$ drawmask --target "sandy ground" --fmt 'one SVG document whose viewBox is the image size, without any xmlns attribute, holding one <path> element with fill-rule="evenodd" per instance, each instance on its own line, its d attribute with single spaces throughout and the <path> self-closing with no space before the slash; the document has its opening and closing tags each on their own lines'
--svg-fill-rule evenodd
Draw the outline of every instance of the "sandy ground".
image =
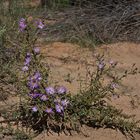
<svg viewBox="0 0 140 140">
<path fill-rule="evenodd" d="M 51 73 L 50 78 L 51 82 L 61 85 L 63 85 L 67 87 L 69 91 L 73 94 L 77 94 L 79 90 L 80 86 L 80 82 L 78 80 L 80 76 L 81 80 L 86 78 L 86 70 L 88 66 L 92 71 L 92 65 L 94 65 L 94 56 L 98 53 L 102 54 L 103 53 L 104 53 L 107 63 L 110 59 L 118 62 L 118 70 L 120 73 L 124 70 L 130 68 L 133 63 L 136 63 L 136 65 L 140 70 L 140 44 L 126 43 L 119 43 L 107 45 L 104 45 L 93 50 L 85 48 L 82 48 L 76 45 L 74 45 L 67 43 L 56 42 L 48 45 L 45 45 L 41 46 L 41 51 L 42 53 L 45 57 L 44 61 L 48 63 L 51 68 Z M 127 113 L 130 114 L 134 114 L 136 115 L 136 119 L 140 119 L 140 109 L 139 105 L 140 91 L 140 75 L 134 75 L 132 76 L 128 76 L 128 78 L 124 80 L 123 81 L 123 86 L 121 87 L 121 91 L 123 95 L 120 98 L 112 99 L 112 104 L 116 106 L 117 108 L 122 109 Z M 46 140 L 82 140 L 80 139 L 87 140 L 126 140 L 127 138 L 118 131 L 113 130 L 109 129 L 100 129 L 96 130 L 92 128 L 85 127 L 84 129 L 83 127 L 83 132 L 89 136 L 87 137 L 83 136 L 85 135 L 79 134 L 75 134 L 74 132 L 73 136 L 67 136 L 63 134 L 62 133 L 59 137 L 57 134 L 50 135 L 49 137 L 47 136 L 43 133 L 38 136 L 33 140 L 38 140 L 42 139 Z M 140 135 L 136 135 L 136 140 L 140 140 Z"/>
</svg>

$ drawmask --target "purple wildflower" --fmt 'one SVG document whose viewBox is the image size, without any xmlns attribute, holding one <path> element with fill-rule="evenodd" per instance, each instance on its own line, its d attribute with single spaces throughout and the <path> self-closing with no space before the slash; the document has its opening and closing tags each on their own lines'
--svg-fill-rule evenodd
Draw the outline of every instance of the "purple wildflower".
<svg viewBox="0 0 140 140">
<path fill-rule="evenodd" d="M 61 113 L 65 110 L 64 109 L 63 106 L 62 106 L 58 104 L 56 105 L 55 106 L 56 112 Z"/>
<path fill-rule="evenodd" d="M 65 99 L 66 100 L 62 100 L 61 103 L 63 107 L 67 107 L 69 103 L 69 101 Z"/>
<path fill-rule="evenodd" d="M 31 58 L 29 57 L 28 56 L 25 60 L 24 65 L 29 65 L 31 61 Z"/>
<path fill-rule="evenodd" d="M 52 108 L 48 108 L 44 111 L 47 113 L 50 114 L 54 113 L 53 112 Z"/>
<path fill-rule="evenodd" d="M 19 22 L 19 29 L 22 33 L 24 31 L 27 26 L 25 22 L 25 19 L 23 18 L 21 18 Z"/>
<path fill-rule="evenodd" d="M 37 71 L 34 75 L 34 78 L 39 81 L 42 79 L 41 76 L 42 75 L 38 72 Z"/>
<path fill-rule="evenodd" d="M 57 88 L 57 93 L 59 94 L 63 94 L 67 92 L 67 89 L 63 86 L 61 86 Z"/>
<path fill-rule="evenodd" d="M 34 52 L 35 54 L 39 54 L 40 52 L 40 50 L 37 46 L 35 49 L 34 47 Z"/>
<path fill-rule="evenodd" d="M 35 98 L 40 97 L 43 95 L 39 93 L 30 93 L 29 96 L 35 99 Z"/>
<path fill-rule="evenodd" d="M 117 88 L 118 85 L 115 83 L 111 83 L 111 88 L 113 89 Z"/>
<path fill-rule="evenodd" d="M 25 22 L 25 20 L 26 19 L 22 18 L 21 17 L 20 22 Z"/>
<path fill-rule="evenodd" d="M 55 89 L 52 87 L 49 87 L 45 88 L 46 92 L 51 95 L 53 95 L 55 93 Z"/>
<path fill-rule="evenodd" d="M 31 54 L 28 52 L 27 51 L 26 58 L 28 57 L 31 57 Z"/>
<path fill-rule="evenodd" d="M 30 78 L 28 85 L 30 89 L 34 90 L 35 89 L 39 87 L 38 82 L 36 79 L 32 78 Z"/>
<path fill-rule="evenodd" d="M 40 99 L 43 101 L 47 101 L 48 99 L 46 95 L 42 95 Z"/>
<path fill-rule="evenodd" d="M 35 76 L 30 77 L 28 85 L 30 89 L 34 90 L 35 89 L 39 87 L 39 82 L 42 78 L 41 79 L 41 74 L 38 72 L 37 72 L 33 75 Z"/>
<path fill-rule="evenodd" d="M 102 62 L 101 61 L 98 65 L 99 70 L 102 70 L 105 66 L 106 65 Z"/>
<path fill-rule="evenodd" d="M 22 71 L 25 72 L 29 70 L 28 66 L 24 66 L 23 68 L 22 66 Z"/>
<path fill-rule="evenodd" d="M 32 111 L 35 112 L 39 111 L 38 110 L 38 109 L 35 105 L 33 108 L 32 106 Z"/>
<path fill-rule="evenodd" d="M 39 21 L 37 21 L 37 25 L 39 29 L 43 29 L 44 27 L 44 25 L 41 20 Z"/>
</svg>

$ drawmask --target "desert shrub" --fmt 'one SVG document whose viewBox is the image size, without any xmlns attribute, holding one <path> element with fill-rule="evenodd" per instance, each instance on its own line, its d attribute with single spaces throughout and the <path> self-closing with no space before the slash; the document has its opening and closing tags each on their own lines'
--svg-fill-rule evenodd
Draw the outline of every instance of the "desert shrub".
<svg viewBox="0 0 140 140">
<path fill-rule="evenodd" d="M 14 112 L 12 113 L 10 118 L 14 117 L 16 122 L 22 124 L 22 125 L 32 129 L 36 132 L 40 132 L 44 130 L 44 129 L 48 131 L 53 130 L 59 133 L 63 131 L 69 131 L 71 134 L 71 130 L 75 130 L 79 133 L 81 125 L 87 125 L 93 127 L 109 127 L 114 129 L 118 129 L 125 134 L 129 134 L 133 139 L 133 133 L 140 133 L 140 129 L 138 126 L 138 121 L 134 121 L 133 117 L 125 114 L 121 111 L 110 105 L 107 101 L 112 96 L 118 97 L 119 95 L 114 91 L 120 83 L 123 78 L 127 77 L 128 74 L 135 74 L 139 71 L 133 64 L 132 69 L 126 71 L 121 75 L 117 75 L 114 71 L 117 63 L 111 60 L 109 63 L 106 63 L 103 56 L 99 55 L 96 55 L 96 60 L 94 68 L 95 68 L 94 72 L 88 71 L 89 81 L 88 87 L 84 90 L 83 90 L 78 94 L 73 96 L 67 93 L 67 89 L 63 86 L 59 85 L 51 86 L 48 81 L 49 69 L 46 64 L 41 61 L 42 57 L 40 53 L 40 49 L 36 46 L 36 42 L 38 37 L 45 25 L 41 19 L 30 19 L 21 18 L 19 22 L 19 47 L 21 51 L 19 57 L 21 64 L 20 66 L 22 67 L 18 72 L 18 78 L 19 82 L 17 86 L 18 86 L 18 95 L 20 98 L 20 102 L 17 106 Z M 109 82 L 105 83 L 105 78 L 109 79 Z"/>
<path fill-rule="evenodd" d="M 117 63 L 111 60 L 109 63 L 106 63 L 103 56 L 99 55 L 96 55 L 96 60 L 93 73 L 88 70 L 88 74 L 89 82 L 87 88 L 83 90 L 78 94 L 73 96 L 69 93 L 65 87 L 61 85 L 57 85 L 53 86 L 49 84 L 48 78 L 49 72 L 49 68 L 46 63 L 43 62 L 39 47 L 37 46 L 36 42 L 42 30 L 45 26 L 43 20 L 39 19 L 34 19 L 31 17 L 29 18 L 21 18 L 19 22 L 17 41 L 18 42 L 18 46 L 17 50 L 18 54 L 18 61 L 20 62 L 14 72 L 17 78 L 16 86 L 17 90 L 17 96 L 19 96 L 20 101 L 13 110 L 9 112 L 2 115 L 8 123 L 12 121 L 16 122 L 17 126 L 19 124 L 25 127 L 32 129 L 36 132 L 40 132 L 44 130 L 50 131 L 53 130 L 59 133 L 63 131 L 69 131 L 71 134 L 71 130 L 80 131 L 81 125 L 87 125 L 93 127 L 109 127 L 114 129 L 118 129 L 125 134 L 129 134 L 133 139 L 133 133 L 140 133 L 140 129 L 138 126 L 138 121 L 134 121 L 133 117 L 125 114 L 121 111 L 110 105 L 107 101 L 112 96 L 119 97 L 115 90 L 120 83 L 123 78 L 127 77 L 128 74 L 134 74 L 138 73 L 138 69 L 133 65 L 132 69 L 126 71 L 121 75 L 117 75 L 114 71 Z M 104 82 L 106 78 L 109 80 L 107 83 Z"/>
</svg>

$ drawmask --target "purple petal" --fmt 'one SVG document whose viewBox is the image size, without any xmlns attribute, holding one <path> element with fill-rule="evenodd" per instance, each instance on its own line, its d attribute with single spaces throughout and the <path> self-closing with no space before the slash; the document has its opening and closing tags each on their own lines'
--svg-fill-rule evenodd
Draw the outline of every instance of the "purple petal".
<svg viewBox="0 0 140 140">
<path fill-rule="evenodd" d="M 20 22 L 25 22 L 25 20 L 26 19 L 22 18 L 21 17 Z"/>
<path fill-rule="evenodd" d="M 24 65 L 29 65 L 31 61 L 31 58 L 29 57 L 28 56 L 25 60 Z"/>
<path fill-rule="evenodd" d="M 55 89 L 52 87 L 48 87 L 44 89 L 46 90 L 46 92 L 51 95 L 55 94 Z"/>
<path fill-rule="evenodd" d="M 35 105 L 33 108 L 32 106 L 32 111 L 35 112 L 39 111 L 38 110 L 38 109 Z"/>
<path fill-rule="evenodd" d="M 114 89 L 118 87 L 118 84 L 114 83 L 111 83 L 111 88 Z"/>
<path fill-rule="evenodd" d="M 42 75 L 38 72 L 37 71 L 34 75 L 34 78 L 39 81 L 42 79 L 41 76 Z"/>
<path fill-rule="evenodd" d="M 29 95 L 29 96 L 35 99 L 35 98 L 40 97 L 43 95 L 39 93 L 32 93 L 30 94 Z"/>
<path fill-rule="evenodd" d="M 44 28 L 44 24 L 40 21 L 38 23 L 38 28 L 43 29 Z"/>
<path fill-rule="evenodd" d="M 59 105 L 55 105 L 56 112 L 61 113 L 65 110 L 64 109 L 63 106 Z"/>
<path fill-rule="evenodd" d="M 63 107 L 67 107 L 69 103 L 69 101 L 65 99 L 66 100 L 62 100 L 61 103 Z"/>
<path fill-rule="evenodd" d="M 44 111 L 49 114 L 53 113 L 53 112 L 52 108 L 48 108 Z"/>
<path fill-rule="evenodd" d="M 35 49 L 34 47 L 34 52 L 37 54 L 41 53 L 40 52 L 40 50 L 37 46 Z"/>
<path fill-rule="evenodd" d="M 23 18 L 21 18 L 19 22 L 19 29 L 22 33 L 24 31 L 27 26 L 25 22 L 27 21 Z"/>
<path fill-rule="evenodd" d="M 23 68 L 22 66 L 22 71 L 26 72 L 27 71 L 29 70 L 28 66 L 24 66 Z"/>
<path fill-rule="evenodd" d="M 40 99 L 43 101 L 47 101 L 48 99 L 46 95 L 42 95 Z"/>
<path fill-rule="evenodd" d="M 67 92 L 67 89 L 63 86 L 61 86 L 57 88 L 57 93 L 59 94 L 63 94 Z"/>
<path fill-rule="evenodd" d="M 101 71 L 104 67 L 106 65 L 103 63 L 99 63 L 98 67 Z"/>
<path fill-rule="evenodd" d="M 30 81 L 28 83 L 29 88 L 33 90 L 39 87 L 38 82 L 38 81 L 34 79 L 30 79 Z"/>
<path fill-rule="evenodd" d="M 27 52 L 26 57 L 31 57 L 31 53 Z"/>
</svg>

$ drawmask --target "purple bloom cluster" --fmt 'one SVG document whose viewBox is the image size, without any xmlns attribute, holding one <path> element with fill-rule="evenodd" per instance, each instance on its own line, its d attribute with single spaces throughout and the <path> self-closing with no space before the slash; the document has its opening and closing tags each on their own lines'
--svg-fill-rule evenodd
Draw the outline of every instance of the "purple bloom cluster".
<svg viewBox="0 0 140 140">
<path fill-rule="evenodd" d="M 27 26 L 25 18 L 21 18 L 19 21 L 19 29 L 21 32 L 25 32 L 23 31 L 25 30 Z M 43 23 L 40 19 L 36 21 L 37 27 L 37 28 L 42 29 L 43 29 L 45 25 Z"/>
<path fill-rule="evenodd" d="M 67 90 L 64 86 L 61 86 L 57 88 L 56 91 L 58 94 L 64 94 L 68 91 Z"/>
<path fill-rule="evenodd" d="M 31 57 L 26 57 L 25 60 L 24 65 L 29 66 L 29 65 L 31 61 Z"/>
<path fill-rule="evenodd" d="M 42 101 L 47 101 L 48 99 L 47 95 L 39 93 L 33 92 L 34 93 L 30 93 L 29 96 L 34 99 L 38 98 Z"/>
<path fill-rule="evenodd" d="M 29 90 L 29 94 L 28 95 L 30 100 L 29 100 L 32 107 L 30 108 L 32 112 L 38 112 L 40 108 L 41 109 L 44 108 L 44 104 L 46 108 L 44 110 L 47 114 L 51 114 L 56 113 L 60 114 L 60 116 L 64 114 L 65 109 L 68 107 L 69 103 L 70 102 L 66 99 L 65 98 L 65 94 L 67 93 L 67 89 L 63 86 L 57 86 L 55 87 L 49 86 L 45 88 L 42 78 L 43 77 L 39 71 L 36 71 L 36 72 L 28 77 L 27 85 Z M 40 49 L 36 46 L 31 50 L 32 54 L 28 52 L 25 57 L 24 66 L 22 67 L 22 71 L 25 72 L 30 71 L 27 73 L 30 74 L 30 72 L 34 71 L 34 69 L 29 71 L 29 68 L 32 60 L 34 57 L 32 56 L 36 56 L 40 53 Z M 22 32 L 26 31 L 28 19 L 27 21 L 23 18 L 21 18 L 19 22 L 19 30 Z M 43 27 L 45 26 L 41 20 L 37 20 L 36 22 L 35 20 L 36 28 L 41 29 L 45 28 Z M 43 107 L 41 106 L 42 104 L 43 106 Z"/>
<path fill-rule="evenodd" d="M 61 113 L 63 113 L 64 109 L 65 108 L 61 105 L 60 104 L 56 104 L 55 106 L 56 112 Z"/>
<path fill-rule="evenodd" d="M 23 66 L 22 68 L 22 72 L 23 71 L 25 72 L 29 70 L 28 66 Z"/>
<path fill-rule="evenodd" d="M 46 113 L 51 114 L 55 112 L 60 114 L 63 115 L 64 111 L 68 106 L 69 105 L 69 101 L 67 99 L 63 99 L 63 94 L 66 93 L 66 89 L 64 86 L 63 88 L 61 87 L 57 88 L 57 90 L 54 88 L 50 86 L 45 89 L 45 90 L 47 94 L 43 94 L 35 92 L 34 91 L 30 94 L 28 95 L 34 99 L 41 99 L 39 100 L 45 102 L 49 103 L 48 100 L 49 102 L 51 98 L 52 102 L 51 100 L 52 103 L 50 104 L 53 104 L 54 108 L 52 107 L 47 108 L 45 111 Z M 33 77 L 35 78 L 34 80 L 37 81 L 39 81 L 40 77 L 39 79 L 40 76 L 38 72 L 38 75 L 36 72 Z M 31 85 L 33 83 L 30 83 L 30 89 L 33 90 L 39 87 L 37 83 L 37 85 L 35 84 L 36 85 Z M 32 108 L 33 112 L 36 112 L 33 110 Z M 54 96 L 49 96 L 52 95 Z M 32 80 L 30 81 L 31 82 Z"/>
<path fill-rule="evenodd" d="M 28 84 L 29 88 L 32 90 L 33 90 L 39 87 L 38 82 L 36 79 L 30 78 L 30 80 Z"/>
<path fill-rule="evenodd" d="M 47 108 L 45 111 L 46 113 L 51 114 L 53 113 L 53 109 L 51 108 Z"/>
<path fill-rule="evenodd" d="M 34 53 L 37 54 L 39 54 L 40 53 L 40 49 L 37 47 L 34 48 Z"/>
<path fill-rule="evenodd" d="M 45 89 L 47 94 L 51 95 L 55 94 L 55 89 L 52 87 L 48 87 L 46 88 Z"/>
<path fill-rule="evenodd" d="M 45 25 L 43 24 L 41 20 L 38 20 L 37 22 L 36 20 L 37 26 L 39 29 L 43 29 Z"/>
<path fill-rule="evenodd" d="M 35 105 L 33 108 L 32 106 L 32 111 L 35 112 L 39 111 L 38 110 L 38 109 Z"/>
<path fill-rule="evenodd" d="M 30 93 L 29 96 L 33 98 L 34 99 L 35 99 L 42 96 L 42 94 L 34 92 L 32 93 Z"/>
<path fill-rule="evenodd" d="M 59 99 L 57 99 L 53 102 L 55 102 L 55 109 L 57 113 L 63 113 L 65 108 L 67 108 L 67 107 L 69 103 L 69 101 L 65 99 L 63 100 L 62 100 L 58 98 Z"/>
<path fill-rule="evenodd" d="M 68 106 L 69 102 L 69 101 L 65 99 L 61 101 L 62 106 L 65 108 Z"/>
<path fill-rule="evenodd" d="M 32 90 L 39 88 L 39 83 L 42 78 L 41 77 L 41 76 L 39 72 L 37 72 L 31 77 L 30 78 L 28 84 L 29 88 Z"/>
<path fill-rule="evenodd" d="M 70 102 L 66 99 L 61 99 L 61 97 L 57 97 L 58 96 L 60 96 L 61 94 L 61 96 L 65 94 L 67 91 L 67 90 L 64 86 L 60 86 L 56 88 L 56 89 L 52 87 L 48 87 L 45 89 L 47 94 L 50 95 L 56 95 L 56 97 L 55 99 L 54 97 L 55 110 L 57 113 L 63 114 L 65 108 L 67 108 L 67 107 L 69 103 Z"/>
<path fill-rule="evenodd" d="M 19 30 L 22 32 L 26 29 L 27 25 L 26 24 L 26 20 L 23 18 L 21 18 L 19 22 Z"/>
<path fill-rule="evenodd" d="M 66 99 L 63 99 L 63 97 L 60 97 L 61 94 L 66 93 L 66 89 L 64 86 L 63 88 L 61 87 L 57 88 L 57 89 L 56 91 L 53 87 L 49 86 L 51 87 L 47 87 L 45 90 L 47 94 L 44 94 L 38 93 L 34 91 L 33 91 L 28 95 L 33 99 L 41 99 L 39 100 L 45 102 L 50 103 L 47 101 L 51 101 L 49 100 L 50 98 L 53 99 L 52 105 L 53 103 L 54 108 L 52 107 L 47 107 L 46 110 L 43 111 L 49 114 L 53 114 L 55 112 L 61 115 L 65 114 L 64 113 L 64 110 L 68 107 L 69 103 L 70 102 Z M 30 89 L 33 90 L 39 87 L 38 81 L 39 83 L 40 79 L 40 73 L 36 72 L 38 73 L 35 73 L 33 77 L 30 79 L 29 84 Z M 38 109 L 35 105 L 33 108 L 32 106 L 32 111 L 35 112 L 39 111 L 38 110 Z M 53 95 L 54 96 L 49 96 L 49 95 Z M 56 92 L 57 91 L 57 94 L 55 94 Z"/>
<path fill-rule="evenodd" d="M 114 83 L 110 83 L 112 84 L 110 85 L 112 89 L 114 89 L 118 87 L 118 84 L 113 82 Z"/>
<path fill-rule="evenodd" d="M 39 81 L 42 80 L 41 74 L 38 72 L 37 71 L 34 75 L 34 78 Z"/>
<path fill-rule="evenodd" d="M 40 99 L 43 101 L 47 101 L 48 99 L 49 98 L 45 95 L 42 95 Z"/>
<path fill-rule="evenodd" d="M 59 94 L 59 95 L 64 94 L 68 91 L 67 90 L 64 86 L 60 86 L 56 88 L 50 86 L 46 88 L 45 89 L 46 93 L 50 95 Z"/>
<path fill-rule="evenodd" d="M 29 53 L 27 53 L 25 59 L 24 65 L 22 69 L 23 72 L 25 72 L 29 70 L 29 66 L 31 61 L 31 54 Z"/>
</svg>

